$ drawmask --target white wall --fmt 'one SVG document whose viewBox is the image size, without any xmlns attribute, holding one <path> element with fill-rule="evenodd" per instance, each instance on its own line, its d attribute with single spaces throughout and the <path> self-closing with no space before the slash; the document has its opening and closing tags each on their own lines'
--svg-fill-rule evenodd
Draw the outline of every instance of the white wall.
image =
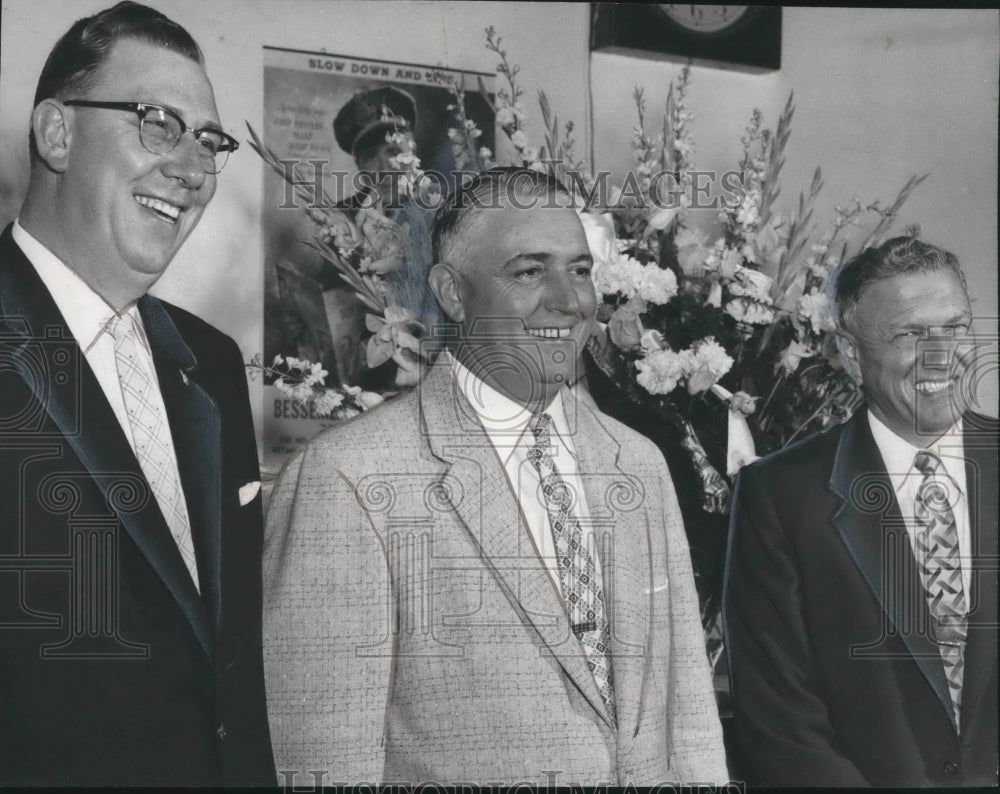
<svg viewBox="0 0 1000 794">
<path fill-rule="evenodd" d="M 259 130 L 262 126 L 262 47 L 266 45 L 480 71 L 494 71 L 497 59 L 484 48 L 484 27 L 494 24 L 513 62 L 520 65 L 532 123 L 537 121 L 536 91 L 542 87 L 556 100 L 561 117 L 585 120 L 588 111 L 583 86 L 587 68 L 589 11 L 586 4 L 471 2 L 339 2 L 324 0 L 145 0 L 189 29 L 204 51 L 222 122 L 240 141 L 247 140 L 245 120 Z M 260 225 L 262 162 L 246 145 L 227 164 L 214 199 L 202 221 L 153 292 L 204 317 L 236 339 L 247 358 L 261 349 L 263 278 Z M 75 20 L 111 5 L 113 0 L 3 0 L 0 42 L 0 221 L 4 225 L 16 215 L 28 179 L 27 129 L 37 77 L 52 45 Z M 261 399 L 252 399 L 259 423 Z"/>
<path fill-rule="evenodd" d="M 851 199 L 891 201 L 911 173 L 931 173 L 905 206 L 894 229 L 919 222 L 923 237 L 956 253 L 965 266 L 980 327 L 997 338 L 997 172 L 998 62 L 1000 58 L 1000 17 L 994 10 L 789 8 L 783 10 L 782 70 L 759 75 L 693 67 L 690 104 L 697 147 L 696 168 L 726 170 L 740 159 L 740 137 L 754 107 L 761 108 L 772 130 L 790 90 L 794 90 L 796 108 L 778 208 L 786 211 L 808 185 L 815 167 L 821 165 L 826 183 L 814 217 L 828 224 L 834 204 L 847 205 Z M 596 166 L 621 174 L 630 166 L 628 140 L 635 115 L 630 91 L 635 83 L 645 87 L 649 114 L 658 125 L 669 82 L 679 77 L 680 64 L 599 53 L 591 59 Z M 998 381 L 994 370 L 981 391 L 981 407 L 996 415 Z"/>
</svg>

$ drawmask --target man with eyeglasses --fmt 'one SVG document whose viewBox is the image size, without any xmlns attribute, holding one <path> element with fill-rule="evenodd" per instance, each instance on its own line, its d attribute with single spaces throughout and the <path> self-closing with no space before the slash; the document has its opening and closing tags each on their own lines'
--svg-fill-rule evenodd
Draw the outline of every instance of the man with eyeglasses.
<svg viewBox="0 0 1000 794">
<path fill-rule="evenodd" d="M 200 50 L 187 31 L 152 8 L 125 2 L 75 23 L 56 45 L 42 70 L 30 123 L 31 177 L 19 218 L 0 236 L 0 609 L 0 785 L 273 785 L 275 780 L 264 699 L 260 619 L 261 520 L 259 471 L 242 357 L 234 342 L 199 318 L 147 294 L 198 222 L 216 188 L 217 175 L 238 145 L 222 128 Z"/>
</svg>

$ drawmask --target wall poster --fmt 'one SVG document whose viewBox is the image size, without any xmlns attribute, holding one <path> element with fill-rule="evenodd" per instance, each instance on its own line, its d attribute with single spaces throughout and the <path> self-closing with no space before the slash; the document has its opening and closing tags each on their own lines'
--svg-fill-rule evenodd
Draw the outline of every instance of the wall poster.
<svg viewBox="0 0 1000 794">
<path fill-rule="evenodd" d="M 378 151 L 387 141 L 386 110 L 411 134 L 421 168 L 441 181 L 443 193 L 454 184 L 457 168 L 447 130 L 456 125 L 454 83 L 465 92 L 464 113 L 482 130 L 481 145 L 493 149 L 495 135 L 492 95 L 495 75 L 265 46 L 262 142 L 282 160 L 298 161 L 345 213 L 352 213 L 370 190 L 358 176 L 366 169 L 388 168 Z M 265 166 L 262 217 L 265 278 L 264 315 L 264 364 L 280 354 L 320 363 L 328 373 L 327 385 L 358 385 L 373 391 L 386 391 L 378 371 L 365 367 L 365 308 L 328 263 L 308 244 L 319 230 L 285 181 Z M 264 470 L 275 471 L 286 457 L 335 420 L 316 417 L 265 380 L 263 438 Z M 434 208 L 410 206 L 397 211 L 411 239 L 413 256 L 427 261 L 407 265 L 417 272 L 430 266 L 429 230 Z M 394 209 L 384 213 L 394 219 Z"/>
</svg>

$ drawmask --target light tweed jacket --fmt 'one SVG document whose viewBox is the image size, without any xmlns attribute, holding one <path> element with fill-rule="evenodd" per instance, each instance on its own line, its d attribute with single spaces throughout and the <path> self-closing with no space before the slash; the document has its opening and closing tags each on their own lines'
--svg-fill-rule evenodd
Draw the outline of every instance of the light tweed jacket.
<svg viewBox="0 0 1000 794">
<path fill-rule="evenodd" d="M 270 723 L 277 770 L 300 773 L 295 783 L 371 782 L 652 784 L 660 781 L 720 783 L 729 779 L 699 619 L 688 548 L 671 480 L 661 454 L 649 441 L 563 392 L 587 502 L 602 546 L 601 562 L 611 621 L 618 728 L 609 718 L 553 583 L 538 558 L 502 465 L 445 362 L 440 362 L 415 392 L 322 434 L 287 465 L 274 492 L 268 516 L 264 568 L 264 648 Z"/>
</svg>

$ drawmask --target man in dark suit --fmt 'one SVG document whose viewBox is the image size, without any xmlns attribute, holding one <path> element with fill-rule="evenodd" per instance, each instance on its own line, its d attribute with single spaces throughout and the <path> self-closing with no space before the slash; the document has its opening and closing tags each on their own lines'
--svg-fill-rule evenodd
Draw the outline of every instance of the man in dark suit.
<svg viewBox="0 0 1000 794">
<path fill-rule="evenodd" d="M 977 381 L 973 340 L 966 335 L 973 320 L 964 277 L 954 255 L 906 236 L 867 250 L 843 266 L 834 283 L 843 364 L 859 383 L 867 402 L 849 421 L 742 469 L 733 505 L 724 612 L 742 767 L 736 775 L 752 784 L 852 786 L 958 786 L 997 785 L 997 421 L 966 410 L 968 388 Z"/>
<path fill-rule="evenodd" d="M 200 50 L 185 29 L 150 8 L 124 2 L 72 26 L 50 54 L 40 78 L 31 119 L 32 168 L 28 193 L 18 218 L 0 237 L 0 638 L 0 784 L 67 785 L 263 785 L 275 782 L 265 708 L 260 635 L 260 560 L 262 536 L 259 473 L 242 358 L 235 342 L 194 316 L 148 295 L 214 195 L 217 174 L 236 142 L 223 133 Z"/>
</svg>

